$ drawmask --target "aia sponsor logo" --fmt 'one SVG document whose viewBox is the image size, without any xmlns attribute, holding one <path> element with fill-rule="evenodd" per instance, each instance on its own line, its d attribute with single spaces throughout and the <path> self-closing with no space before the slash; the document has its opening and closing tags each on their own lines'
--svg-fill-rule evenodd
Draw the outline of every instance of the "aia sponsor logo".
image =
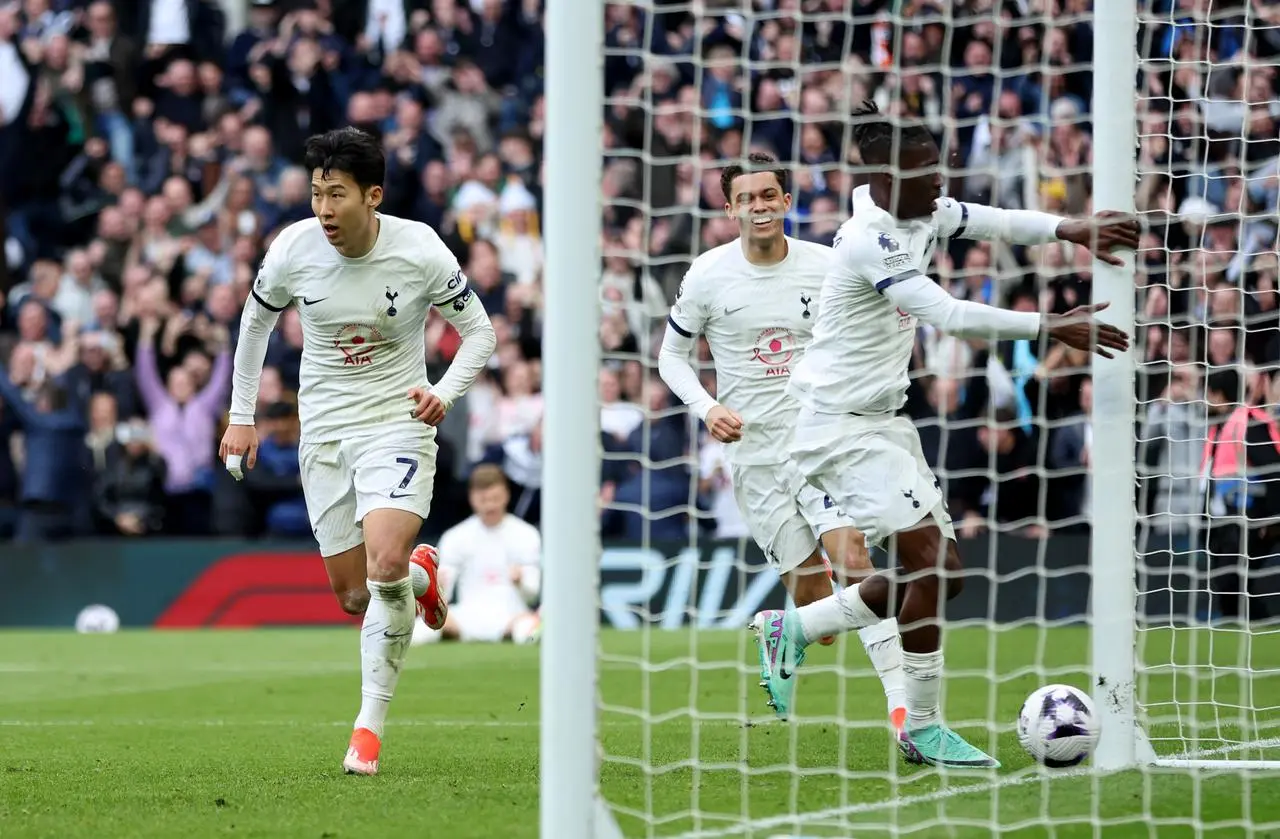
<svg viewBox="0 0 1280 839">
<path fill-rule="evenodd" d="M 784 327 L 771 327 L 757 334 L 752 358 L 766 365 L 766 376 L 780 376 L 791 374 L 788 365 L 794 359 L 797 343 L 794 333 Z"/>
<path fill-rule="evenodd" d="M 371 364 L 377 349 L 385 340 L 383 334 L 375 327 L 357 324 L 347 324 L 334 336 L 333 345 L 344 355 L 343 366 L 361 366 Z"/>
</svg>

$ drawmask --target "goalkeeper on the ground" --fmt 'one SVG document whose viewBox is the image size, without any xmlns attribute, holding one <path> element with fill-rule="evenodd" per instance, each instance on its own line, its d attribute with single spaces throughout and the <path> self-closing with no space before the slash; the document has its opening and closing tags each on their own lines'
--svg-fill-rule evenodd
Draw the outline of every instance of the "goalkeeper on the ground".
<svg viewBox="0 0 1280 839">
<path fill-rule="evenodd" d="M 540 620 L 533 608 L 540 594 L 541 572 L 541 543 L 538 529 L 507 511 L 510 500 L 509 484 L 499 466 L 483 463 L 474 469 L 469 479 L 468 496 L 474 514 L 442 535 L 438 548 L 441 591 L 446 600 L 456 596 L 442 628 L 433 630 L 420 621 L 414 627 L 414 644 L 444 640 L 529 643 L 538 640 Z"/>
</svg>

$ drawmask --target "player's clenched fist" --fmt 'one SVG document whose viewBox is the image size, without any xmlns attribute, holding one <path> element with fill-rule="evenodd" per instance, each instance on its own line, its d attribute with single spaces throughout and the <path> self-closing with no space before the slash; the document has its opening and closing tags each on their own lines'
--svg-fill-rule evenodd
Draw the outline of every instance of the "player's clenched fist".
<svg viewBox="0 0 1280 839">
<path fill-rule="evenodd" d="M 241 464 L 250 469 L 255 466 L 258 447 L 258 437 L 254 425 L 229 425 L 222 439 L 219 450 L 219 456 L 226 466 L 227 470 L 239 481 L 242 477 Z"/>
<path fill-rule="evenodd" d="M 427 388 L 419 387 L 409 388 L 408 397 L 415 405 L 411 413 L 411 417 L 432 426 L 437 426 L 444 418 L 448 409 L 442 400 Z"/>
<path fill-rule="evenodd" d="M 706 426 L 715 439 L 723 443 L 729 443 L 739 441 L 742 435 L 743 419 L 733 411 L 720 405 L 716 405 L 708 411 L 705 421 Z"/>
</svg>

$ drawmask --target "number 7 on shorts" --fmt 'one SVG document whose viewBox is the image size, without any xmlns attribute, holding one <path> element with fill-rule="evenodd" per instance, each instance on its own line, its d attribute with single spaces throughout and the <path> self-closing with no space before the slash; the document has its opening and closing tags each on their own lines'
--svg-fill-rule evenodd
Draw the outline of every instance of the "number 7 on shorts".
<svg viewBox="0 0 1280 839">
<path fill-rule="evenodd" d="M 417 459 L 405 457 L 397 457 L 395 463 L 408 466 L 407 470 L 396 491 L 391 493 L 392 498 L 400 497 L 397 492 L 407 489 L 418 469 L 419 463 Z"/>
</svg>

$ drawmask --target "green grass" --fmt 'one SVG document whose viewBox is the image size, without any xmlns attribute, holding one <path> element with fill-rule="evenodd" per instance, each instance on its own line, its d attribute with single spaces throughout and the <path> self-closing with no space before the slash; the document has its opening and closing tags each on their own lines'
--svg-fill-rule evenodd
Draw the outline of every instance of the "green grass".
<svg viewBox="0 0 1280 839">
<path fill-rule="evenodd" d="M 0 633 L 0 838 L 249 837 L 336 839 L 418 835 L 439 839 L 536 837 L 538 801 L 538 649 L 503 646 L 415 647 L 399 687 L 383 754 L 383 775 L 373 779 L 344 777 L 338 769 L 358 699 L 357 635 L 354 629 L 184 633 L 130 632 L 108 637 L 65 633 Z M 1280 773 L 1164 770 L 1113 775 L 1047 775 L 1030 766 L 1011 730 L 1025 694 L 1049 680 L 1086 685 L 1087 636 L 1079 629 L 1023 629 L 995 633 L 973 628 L 948 632 L 947 714 L 966 735 L 998 754 L 1006 766 L 997 773 L 950 773 L 911 769 L 897 759 L 880 721 L 884 708 L 878 684 L 866 675 L 842 677 L 834 665 L 865 672 L 865 657 L 854 643 L 813 651 L 798 695 L 799 724 L 769 721 L 753 671 L 754 653 L 745 632 L 605 633 L 602 678 L 603 788 L 627 837 L 674 836 L 691 831 L 724 836 L 921 837 L 1280 837 Z M 1199 731 L 1201 749 L 1280 735 L 1280 713 L 1214 718 L 1209 698 L 1225 708 L 1251 686 L 1253 708 L 1280 706 L 1280 679 L 1258 676 L 1247 682 L 1225 669 L 1209 681 L 1157 674 L 1141 687 L 1149 699 L 1178 699 L 1183 723 L 1157 720 L 1153 731 L 1164 738 Z M 1280 665 L 1280 637 L 1188 629 L 1142 634 L 1150 658 L 1231 667 L 1248 657 L 1258 667 Z M 1251 755 L 1280 760 L 1274 744 Z"/>
</svg>

